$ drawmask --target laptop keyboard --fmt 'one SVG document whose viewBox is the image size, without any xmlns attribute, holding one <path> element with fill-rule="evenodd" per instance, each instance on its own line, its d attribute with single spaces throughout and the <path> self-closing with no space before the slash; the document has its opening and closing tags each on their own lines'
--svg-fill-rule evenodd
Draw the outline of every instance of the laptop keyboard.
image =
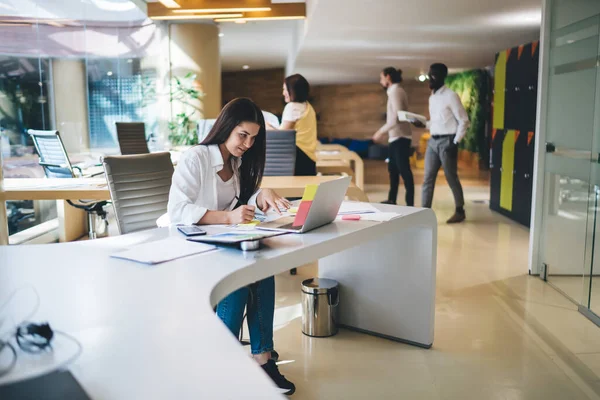
<svg viewBox="0 0 600 400">
<path fill-rule="evenodd" d="M 289 223 L 278 227 L 280 229 L 298 230 L 301 230 L 302 228 L 302 226 L 293 226 L 293 223 Z"/>
</svg>

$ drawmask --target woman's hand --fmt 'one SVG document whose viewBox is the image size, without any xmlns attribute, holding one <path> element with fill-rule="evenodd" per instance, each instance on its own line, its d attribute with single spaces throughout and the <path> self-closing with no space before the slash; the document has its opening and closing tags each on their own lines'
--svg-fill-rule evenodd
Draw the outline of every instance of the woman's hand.
<svg viewBox="0 0 600 400">
<path fill-rule="evenodd" d="M 291 207 L 291 203 L 286 199 L 280 196 L 274 191 L 271 189 L 262 189 L 258 196 L 257 201 L 259 207 L 265 214 L 270 208 L 274 209 L 277 213 L 281 215 L 280 209 L 282 208 L 286 210 Z"/>
<path fill-rule="evenodd" d="M 251 222 L 254 218 L 255 214 L 255 206 L 243 205 L 229 212 L 228 213 L 228 224 L 243 224 Z"/>
</svg>

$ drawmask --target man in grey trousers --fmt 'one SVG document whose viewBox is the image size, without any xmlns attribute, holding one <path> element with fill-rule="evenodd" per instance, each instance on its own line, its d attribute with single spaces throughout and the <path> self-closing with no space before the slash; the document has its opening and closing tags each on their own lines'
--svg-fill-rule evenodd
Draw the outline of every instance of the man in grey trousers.
<svg viewBox="0 0 600 400">
<path fill-rule="evenodd" d="M 468 116 L 457 94 L 444 85 L 448 72 L 447 66 L 440 63 L 430 65 L 429 75 L 429 85 L 432 91 L 429 101 L 430 120 L 426 125 L 431 134 L 425 157 L 425 174 L 422 189 L 422 207 L 431 208 L 435 184 L 439 168 L 443 167 L 446 179 L 453 193 L 456 209 L 454 214 L 446 223 L 458 223 L 466 220 L 463 191 L 457 172 L 458 150 L 458 144 L 464 136 L 469 125 Z M 411 121 L 416 127 L 425 127 L 422 123 L 415 121 Z"/>
</svg>

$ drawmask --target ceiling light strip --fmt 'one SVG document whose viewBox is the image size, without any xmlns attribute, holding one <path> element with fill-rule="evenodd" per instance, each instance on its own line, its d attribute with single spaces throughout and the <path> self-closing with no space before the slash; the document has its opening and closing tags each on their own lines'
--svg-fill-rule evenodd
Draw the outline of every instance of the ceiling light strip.
<svg viewBox="0 0 600 400">
<path fill-rule="evenodd" d="M 281 16 L 279 17 L 258 17 L 236 18 L 216 18 L 214 22 L 232 22 L 241 23 L 249 21 L 256 21 L 279 20 L 296 20 L 305 19 L 305 16 Z"/>
<path fill-rule="evenodd" d="M 243 17 L 243 13 L 239 13 L 235 14 L 214 14 L 192 15 L 177 15 L 157 16 L 153 16 L 149 18 L 156 20 L 182 20 L 205 19 L 215 19 L 234 20 L 238 18 Z"/>
<path fill-rule="evenodd" d="M 159 2 L 168 8 L 180 8 L 181 6 L 174 0 L 159 0 Z"/>
<path fill-rule="evenodd" d="M 269 7 L 257 7 L 255 8 L 225 8 L 203 9 L 183 9 L 173 10 L 173 13 L 212 13 L 235 12 L 270 12 L 272 9 Z"/>
</svg>

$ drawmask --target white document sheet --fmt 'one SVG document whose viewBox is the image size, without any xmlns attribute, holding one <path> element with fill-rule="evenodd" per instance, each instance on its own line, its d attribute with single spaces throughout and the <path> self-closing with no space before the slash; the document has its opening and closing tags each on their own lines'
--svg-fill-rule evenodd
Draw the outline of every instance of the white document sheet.
<svg viewBox="0 0 600 400">
<path fill-rule="evenodd" d="M 424 124 L 426 125 L 427 123 L 427 119 L 425 116 L 418 114 L 413 113 L 406 111 L 398 111 L 398 120 L 403 122 L 406 121 L 414 120 L 415 119 L 420 121 Z"/>
<path fill-rule="evenodd" d="M 277 129 L 279 129 L 280 125 L 278 118 L 273 114 L 269 112 L 265 111 L 262 111 L 265 122 Z"/>
<path fill-rule="evenodd" d="M 360 216 L 362 221 L 367 221 L 386 222 L 401 216 L 402 214 L 390 212 L 377 212 L 379 213 L 361 214 Z"/>
<path fill-rule="evenodd" d="M 372 205 L 368 203 L 352 202 L 348 201 L 344 201 L 341 206 L 338 212 L 338 215 L 356 214 L 377 213 L 380 211 Z"/>
<path fill-rule="evenodd" d="M 137 245 L 127 250 L 118 252 L 111 255 L 111 257 L 120 258 L 147 264 L 157 264 L 196 254 L 213 250 L 217 247 L 213 245 L 188 241 L 183 237 L 170 237 L 165 239 Z"/>
</svg>

